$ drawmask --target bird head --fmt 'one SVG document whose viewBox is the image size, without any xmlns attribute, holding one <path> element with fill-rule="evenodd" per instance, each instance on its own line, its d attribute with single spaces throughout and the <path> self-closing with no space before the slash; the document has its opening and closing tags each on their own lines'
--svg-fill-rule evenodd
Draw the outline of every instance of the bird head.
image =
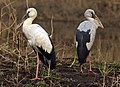
<svg viewBox="0 0 120 87">
<path fill-rule="evenodd" d="M 28 8 L 25 14 L 22 18 L 23 19 L 27 16 L 29 17 L 27 18 L 31 18 L 35 19 L 37 15 L 37 12 L 35 8 Z"/>
<path fill-rule="evenodd" d="M 28 16 L 29 17 L 36 17 L 37 16 L 37 12 L 35 8 L 28 8 L 26 12 L 26 13 Z"/>
<path fill-rule="evenodd" d="M 102 28 L 104 28 L 104 27 L 100 20 L 95 13 L 94 10 L 90 9 L 87 9 L 84 14 L 85 17 L 89 20 L 96 20 L 97 21 L 97 25 Z"/>
<path fill-rule="evenodd" d="M 95 14 L 94 10 L 90 9 L 87 9 L 84 14 L 85 17 L 88 18 L 92 18 L 93 16 L 93 14 Z"/>
</svg>

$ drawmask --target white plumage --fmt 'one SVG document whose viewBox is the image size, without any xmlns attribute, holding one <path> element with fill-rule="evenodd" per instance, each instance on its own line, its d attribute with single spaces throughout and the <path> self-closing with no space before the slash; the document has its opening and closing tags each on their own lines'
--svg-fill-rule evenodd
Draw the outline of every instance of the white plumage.
<svg viewBox="0 0 120 87">
<path fill-rule="evenodd" d="M 90 50 L 93 44 L 95 37 L 96 33 L 96 29 L 99 27 L 96 25 L 96 22 L 95 24 L 93 19 L 92 22 L 88 20 L 89 21 L 85 21 L 80 24 L 77 29 L 81 31 L 88 32 L 86 31 L 90 30 L 89 35 L 90 33 L 90 42 L 87 42 L 86 45 L 88 49 L 89 50 Z"/>
<path fill-rule="evenodd" d="M 40 25 L 36 24 L 32 24 L 27 27 L 23 27 L 23 31 L 28 40 L 29 44 L 34 47 L 34 46 L 38 46 L 43 48 L 43 49 L 49 53 L 52 51 L 52 45 L 49 38 L 47 33 Z"/>
<path fill-rule="evenodd" d="M 34 47 L 34 46 L 38 46 L 43 48 L 43 49 L 49 53 L 50 53 L 52 49 L 52 45 L 50 41 L 49 37 L 47 33 L 40 25 L 36 24 L 32 24 L 32 21 L 36 18 L 37 14 L 37 13 L 36 9 L 32 8 L 29 8 L 26 13 L 27 14 L 29 15 L 29 19 L 28 17 L 24 22 L 23 27 L 23 32 L 27 38 L 30 45 Z"/>
<path fill-rule="evenodd" d="M 90 33 L 90 42 L 87 42 L 86 45 L 88 49 L 89 50 L 90 50 L 93 44 L 95 38 L 96 32 L 96 31 L 98 28 L 99 27 L 103 28 L 103 26 L 101 22 L 98 18 L 95 13 L 92 9 L 87 9 L 84 14 L 84 16 L 88 19 L 79 24 L 78 28 L 76 28 L 80 31 L 88 32 L 86 31 L 90 30 L 89 35 Z M 92 18 L 93 14 L 96 18 Z"/>
<path fill-rule="evenodd" d="M 87 9 L 84 14 L 84 15 L 86 19 L 86 20 L 79 24 L 78 29 L 77 27 L 76 38 L 76 44 L 78 57 L 80 64 L 80 68 L 81 66 L 80 70 L 82 73 L 82 67 L 81 65 L 86 62 L 86 59 L 89 54 L 91 48 L 95 39 L 96 31 L 98 28 L 99 27 L 104 28 L 101 22 L 95 13 L 94 10 L 90 9 Z M 91 66 L 91 59 L 90 62 L 90 71 L 92 71 Z"/>
<path fill-rule="evenodd" d="M 33 20 L 36 18 L 37 14 L 37 12 L 35 8 L 29 8 L 26 13 L 26 15 L 27 13 L 29 17 L 24 21 L 23 26 L 23 30 L 22 30 L 26 37 L 29 43 L 37 54 L 37 65 L 36 72 L 36 76 L 33 80 L 39 79 L 38 76 L 38 72 L 40 60 L 48 67 L 49 67 L 48 70 L 48 77 L 49 75 L 50 69 L 55 69 L 56 65 L 56 59 L 55 55 L 54 46 L 51 39 L 48 34 L 40 25 L 36 24 L 32 24 Z"/>
</svg>

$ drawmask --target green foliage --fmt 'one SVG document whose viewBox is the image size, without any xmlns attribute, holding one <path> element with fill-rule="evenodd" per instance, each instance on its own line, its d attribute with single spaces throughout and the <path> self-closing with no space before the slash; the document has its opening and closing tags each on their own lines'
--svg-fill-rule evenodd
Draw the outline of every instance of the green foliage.
<svg viewBox="0 0 120 87">
<path fill-rule="evenodd" d="M 26 84 L 25 87 L 36 87 L 34 85 L 30 84 Z"/>
<path fill-rule="evenodd" d="M 34 86 L 31 82 L 31 84 L 26 84 L 25 87 L 48 87 L 44 80 L 42 81 L 38 81 Z"/>
<path fill-rule="evenodd" d="M 40 81 L 36 83 L 36 86 L 39 87 L 48 87 L 44 80 L 42 81 Z"/>
<path fill-rule="evenodd" d="M 112 67 L 114 70 L 115 71 L 119 73 L 120 73 L 120 64 L 109 64 L 109 67 Z"/>
</svg>

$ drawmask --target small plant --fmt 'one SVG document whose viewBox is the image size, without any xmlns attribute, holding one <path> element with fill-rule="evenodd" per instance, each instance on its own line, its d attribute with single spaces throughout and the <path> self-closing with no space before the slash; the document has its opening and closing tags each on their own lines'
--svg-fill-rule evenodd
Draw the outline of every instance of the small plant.
<svg viewBox="0 0 120 87">
<path fill-rule="evenodd" d="M 105 87 L 106 83 L 106 76 L 114 69 L 107 67 L 107 63 L 105 61 L 102 67 L 101 65 L 101 69 L 99 68 L 100 73 L 101 73 L 103 78 L 103 82 L 102 87 Z"/>
<path fill-rule="evenodd" d="M 36 87 L 34 85 L 30 84 L 26 84 L 25 87 Z"/>
</svg>

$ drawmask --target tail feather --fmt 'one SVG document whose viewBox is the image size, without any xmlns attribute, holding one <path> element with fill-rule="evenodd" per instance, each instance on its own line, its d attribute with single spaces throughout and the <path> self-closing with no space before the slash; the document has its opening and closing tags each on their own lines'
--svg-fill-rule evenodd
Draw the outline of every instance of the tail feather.
<svg viewBox="0 0 120 87">
<path fill-rule="evenodd" d="M 56 68 L 56 56 L 53 43 L 50 37 L 49 38 L 53 47 L 51 53 L 49 53 L 42 48 L 43 47 L 37 47 L 39 46 L 35 47 L 38 49 L 36 50 L 34 49 L 36 48 L 32 47 L 36 54 L 36 51 L 38 52 L 39 59 L 40 59 L 42 63 L 46 65 L 48 68 L 49 66 L 48 62 L 50 59 L 51 63 L 50 68 L 51 70 Z"/>
<path fill-rule="evenodd" d="M 49 37 L 50 40 L 53 47 L 51 53 L 50 52 L 51 62 L 51 69 L 55 69 L 56 67 L 56 56 L 53 43 L 51 38 Z"/>
<path fill-rule="evenodd" d="M 43 55 L 39 52 L 38 51 L 39 58 L 43 64 L 47 66 L 48 67 L 49 66 L 48 62 L 45 57 L 44 55 Z"/>
<path fill-rule="evenodd" d="M 76 40 L 78 43 L 77 48 L 77 52 L 79 63 L 81 64 L 85 63 L 88 55 L 90 51 L 90 49 L 89 51 L 86 45 L 86 43 L 90 42 L 90 33 L 89 35 L 90 30 L 89 30 L 86 32 L 77 30 L 76 35 Z"/>
<path fill-rule="evenodd" d="M 50 68 L 53 69 L 57 68 L 56 67 L 56 57 L 54 49 L 54 46 L 50 54 L 43 50 L 41 46 L 41 49 L 40 47 L 36 47 L 40 50 L 38 51 L 39 57 L 42 63 L 46 65 L 48 67 L 49 66 L 48 62 L 50 59 L 51 63 Z"/>
<path fill-rule="evenodd" d="M 86 61 L 88 55 L 90 51 L 89 51 L 85 49 L 81 49 L 81 47 L 77 47 L 77 53 L 79 62 L 82 66 L 82 64 L 87 62 Z"/>
<path fill-rule="evenodd" d="M 53 49 L 50 55 L 51 55 L 51 67 L 50 65 L 51 70 L 56 68 L 56 58 L 55 51 Z"/>
</svg>

